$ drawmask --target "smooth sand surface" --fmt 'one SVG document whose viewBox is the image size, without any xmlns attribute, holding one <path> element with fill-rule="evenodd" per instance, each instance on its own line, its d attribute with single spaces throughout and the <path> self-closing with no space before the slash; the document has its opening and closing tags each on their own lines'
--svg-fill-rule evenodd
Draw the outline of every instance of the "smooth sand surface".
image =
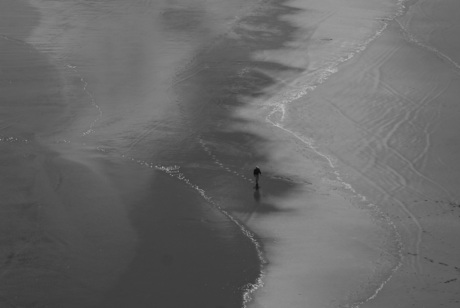
<svg viewBox="0 0 460 308">
<path fill-rule="evenodd" d="M 427 28 L 426 19 L 437 25 L 441 20 L 452 29 L 456 29 L 458 21 L 451 18 L 447 11 L 448 1 L 438 1 L 445 15 L 441 15 L 437 5 L 422 1 L 409 8 L 408 14 L 397 18 L 364 51 L 339 67 L 337 72 L 303 98 L 293 102 L 285 109 L 289 121 L 286 128 L 292 131 L 307 131 L 319 151 L 340 171 L 340 179 L 350 184 L 353 190 L 361 196 L 362 201 L 376 205 L 383 216 L 395 226 L 396 236 L 400 238 L 400 252 L 396 244 L 393 251 L 396 262 L 381 289 L 375 288 L 376 293 L 364 297 L 365 291 L 355 298 L 355 305 L 362 307 L 380 307 L 439 306 L 456 307 L 458 303 L 458 280 L 460 253 L 457 237 L 459 233 L 458 154 L 458 105 L 459 89 L 458 80 L 459 68 L 456 61 L 458 38 L 449 31 L 440 33 L 441 29 L 429 31 L 419 28 L 422 22 Z M 418 37 L 416 33 L 428 34 Z"/>
</svg>

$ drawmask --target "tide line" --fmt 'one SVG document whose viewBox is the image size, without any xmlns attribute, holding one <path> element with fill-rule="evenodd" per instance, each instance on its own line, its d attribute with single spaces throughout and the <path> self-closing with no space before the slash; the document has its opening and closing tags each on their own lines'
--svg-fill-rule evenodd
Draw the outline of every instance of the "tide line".
<svg viewBox="0 0 460 308">
<path fill-rule="evenodd" d="M 257 290 L 264 286 L 263 278 L 265 275 L 263 270 L 266 264 L 268 263 L 264 256 L 262 246 L 254 233 L 250 230 L 241 222 L 230 214 L 228 211 L 221 207 L 219 203 L 213 200 L 213 198 L 208 195 L 204 189 L 195 184 L 186 177 L 184 173 L 180 171 L 180 165 L 173 165 L 165 166 L 163 165 L 136 159 L 132 157 L 122 154 L 121 157 L 131 161 L 142 166 L 158 170 L 163 172 L 170 176 L 178 179 L 199 193 L 209 204 L 220 212 L 238 227 L 243 234 L 252 242 L 257 252 L 260 266 L 259 270 L 260 274 L 255 283 L 249 283 L 243 287 L 244 294 L 243 295 L 243 307 L 247 307 L 248 303 L 252 300 L 252 294 Z"/>
<path fill-rule="evenodd" d="M 391 220 L 389 216 L 383 213 L 377 205 L 370 203 L 364 195 L 360 194 L 353 188 L 351 184 L 345 182 L 336 167 L 335 159 L 319 150 L 315 145 L 315 140 L 306 137 L 301 134 L 288 129 L 283 125 L 287 112 L 286 106 L 290 103 L 300 98 L 305 96 L 310 92 L 315 90 L 317 86 L 325 82 L 331 76 L 337 72 L 339 65 L 350 60 L 356 55 L 364 51 L 368 45 L 382 35 L 384 31 L 388 28 L 389 23 L 405 13 L 407 9 L 406 4 L 407 0 L 400 0 L 397 5 L 399 7 L 396 13 L 386 18 L 382 19 L 382 26 L 371 36 L 363 42 L 355 46 L 355 50 L 343 56 L 339 57 L 336 61 L 327 63 L 320 69 L 304 77 L 306 83 L 303 88 L 291 89 L 284 93 L 275 96 L 265 105 L 271 107 L 271 109 L 265 118 L 266 122 L 299 140 L 315 153 L 326 160 L 340 186 L 350 192 L 369 207 L 373 211 L 376 216 L 381 218 L 389 227 L 396 241 L 395 246 L 397 250 L 397 262 L 390 270 L 386 278 L 380 281 L 379 283 L 366 299 L 352 304 L 352 307 L 356 308 L 363 304 L 376 298 L 380 292 L 391 279 L 396 271 L 402 266 L 403 254 L 403 246 L 401 234 L 398 231 L 396 224 Z M 416 242 L 416 249 L 419 249 L 421 239 L 418 235 Z M 420 231 L 420 225 L 413 215 L 409 213 L 411 218 L 414 219 Z M 407 208 L 403 206 L 403 209 L 407 212 Z M 294 82 L 299 82 L 299 79 Z"/>
</svg>

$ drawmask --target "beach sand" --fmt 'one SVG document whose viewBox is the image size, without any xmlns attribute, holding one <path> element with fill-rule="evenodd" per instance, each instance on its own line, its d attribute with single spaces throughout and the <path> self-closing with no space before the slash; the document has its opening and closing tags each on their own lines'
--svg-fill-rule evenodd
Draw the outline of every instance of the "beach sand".
<svg viewBox="0 0 460 308">
<path fill-rule="evenodd" d="M 458 40 L 452 30 L 440 33 L 442 28 L 457 29 L 458 22 L 450 12 L 458 5 L 447 1 L 430 2 L 421 1 L 411 6 L 393 21 L 362 51 L 343 64 L 323 83 L 312 89 L 301 99 L 291 101 L 283 107 L 283 128 L 306 143 L 311 143 L 311 150 L 321 155 L 337 171 L 329 176 L 330 183 L 336 183 L 338 190 L 352 192 L 354 203 L 377 209 L 375 216 L 383 219 L 382 224 L 395 229 L 389 235 L 393 242 L 383 254 L 387 254 L 381 273 L 372 275 L 362 289 L 355 288 L 358 292 L 350 297 L 349 305 L 363 307 L 458 306 L 459 247 L 456 237 L 460 230 L 459 220 L 458 167 L 458 120 L 459 67 L 456 61 Z M 385 246 L 363 234 L 364 238 L 376 244 L 375 248 Z M 268 301 L 261 306 L 270 307 L 271 297 L 267 294 Z M 286 288 L 292 290 L 300 284 L 296 283 Z M 342 255 L 348 249 L 357 250 L 348 244 Z M 348 223 L 356 225 L 359 215 L 356 220 Z M 303 303 L 308 304 L 308 295 Z M 311 280 L 318 277 L 310 275 Z"/>
<path fill-rule="evenodd" d="M 459 75 L 457 2 L 450 0 L 403 2 L 390 0 L 270 1 L 133 0 L 97 1 L 5 0 L 0 3 L 0 65 L 1 262 L 0 307 L 339 307 L 457 307 L 460 264 L 458 241 L 460 209 L 459 182 L 457 104 Z M 251 170 L 258 164 L 262 170 L 260 189 L 255 189 Z"/>
</svg>

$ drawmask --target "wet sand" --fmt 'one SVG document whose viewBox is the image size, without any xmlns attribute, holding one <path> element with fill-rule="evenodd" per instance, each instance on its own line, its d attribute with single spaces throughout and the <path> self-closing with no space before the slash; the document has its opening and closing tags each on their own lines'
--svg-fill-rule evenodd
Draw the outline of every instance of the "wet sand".
<svg viewBox="0 0 460 308">
<path fill-rule="evenodd" d="M 3 262 L 0 303 L 8 307 L 152 307 L 377 307 L 422 305 L 455 307 L 458 303 L 458 219 L 457 124 L 458 70 L 454 29 L 440 38 L 440 20 L 455 28 L 457 20 L 447 13 L 457 4 L 440 0 L 437 7 L 424 0 L 406 8 L 391 1 L 308 2 L 298 1 L 237 2 L 143 1 L 58 2 L 39 0 L 30 2 L 4 1 L 0 5 L 21 18 L 1 19 L 2 106 L 0 123 Z M 255 190 L 251 172 L 256 164 L 262 168 L 261 189 Z M 429 18 L 433 28 L 425 32 L 421 24 Z"/>
<path fill-rule="evenodd" d="M 244 300 L 243 295 L 259 275 L 260 261 L 254 244 L 237 225 L 207 202 L 195 188 L 184 184 L 158 164 L 172 162 L 179 163 L 174 145 L 180 139 L 170 136 L 183 130 L 173 118 L 181 116 L 169 110 L 168 88 L 161 92 L 164 82 L 155 78 L 160 76 L 169 80 L 179 68 L 164 66 L 162 59 L 179 62 L 182 58 L 171 53 L 161 57 L 162 50 L 155 49 L 155 38 L 145 42 L 146 32 L 136 36 L 136 30 L 148 31 L 146 25 L 151 15 L 138 13 L 146 9 L 154 15 L 155 9 L 147 4 L 119 7 L 114 4 L 91 8 L 47 1 L 34 2 L 35 8 L 28 6 L 26 2 L 2 2 L 6 12 L 17 7 L 18 14 L 32 23 L 26 23 L 21 19 L 5 22 L 2 29 L 2 117 L 1 132 L 2 188 L 2 257 L 4 261 L 2 269 L 1 304 L 6 307 L 94 307 L 159 306 L 240 307 Z M 115 18 L 117 8 L 124 14 L 123 20 Z M 173 23 L 181 18 L 180 14 L 167 20 Z M 157 146 L 155 139 L 163 142 L 164 147 Z M 162 160 L 161 155 L 166 152 L 170 156 Z M 152 97 L 160 102 L 152 105 Z M 150 163 L 141 163 L 142 158 Z"/>
<path fill-rule="evenodd" d="M 85 149 L 63 144 L 59 152 L 54 149 L 55 143 L 46 141 L 47 137 L 62 129 L 65 123 L 69 123 L 76 107 L 66 104 L 65 93 L 59 69 L 48 56 L 35 48 L 27 40 L 34 28 L 39 25 L 40 13 L 22 1 L 1 1 L 1 12 L 8 17 L 2 18 L 1 31 L 1 112 L 0 136 L 1 146 L 0 159 L 2 163 L 1 180 L 1 200 L 2 278 L 0 302 L 2 307 L 62 306 L 77 307 L 94 305 L 99 295 L 124 268 L 132 247 L 133 233 L 126 218 L 125 210 L 107 179 L 96 171 L 90 163 L 81 158 L 89 156 Z"/>
</svg>

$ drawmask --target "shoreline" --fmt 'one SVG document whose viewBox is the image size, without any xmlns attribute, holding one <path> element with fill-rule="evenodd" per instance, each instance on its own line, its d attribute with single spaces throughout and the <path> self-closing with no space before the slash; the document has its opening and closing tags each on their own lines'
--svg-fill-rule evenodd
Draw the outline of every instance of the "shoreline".
<svg viewBox="0 0 460 308">
<path fill-rule="evenodd" d="M 457 131 L 456 123 L 451 114 L 456 112 L 457 82 L 457 69 L 439 55 L 437 51 L 425 43 L 417 42 L 401 28 L 405 23 L 406 16 L 400 16 L 388 26 L 385 32 L 357 57 L 346 63 L 326 82 L 312 91 L 308 98 L 309 116 L 300 120 L 312 122 L 311 126 L 316 128 L 314 139 L 322 141 L 317 146 L 333 159 L 344 181 L 352 184 L 353 189 L 366 199 L 365 203 L 373 202 L 394 224 L 401 238 L 401 263 L 374 296 L 356 303 L 358 307 L 386 307 L 394 305 L 409 305 L 414 302 L 435 305 L 442 303 L 454 307 L 458 299 L 455 293 L 455 283 L 458 270 L 454 260 L 458 258 L 459 248 L 454 237 L 459 232 L 457 198 L 455 186 L 457 176 L 455 160 L 451 154 L 458 148 L 447 146 L 454 137 L 451 131 Z M 300 114 L 306 114 L 300 102 L 291 107 Z M 436 295 L 441 292 L 447 296 L 442 298 Z M 441 165 L 435 157 L 443 157 Z M 423 18 L 431 16 L 427 10 Z M 334 123 L 327 127 L 322 123 Z"/>
<path fill-rule="evenodd" d="M 89 104 L 78 104 L 85 110 L 96 106 L 101 116 L 87 122 L 92 123 L 88 135 L 80 136 L 78 131 L 71 127 L 69 136 L 64 141 L 53 144 L 53 148 L 66 158 L 94 169 L 116 193 L 121 207 L 127 212 L 120 218 L 129 220 L 129 226 L 135 247 L 127 250 L 133 254 L 124 259 L 130 263 L 121 269 L 125 272 L 118 278 L 112 280 L 95 298 L 98 307 L 123 307 L 134 302 L 144 306 L 169 304 L 179 306 L 195 303 L 201 307 L 214 307 L 218 305 L 240 307 L 244 303 L 251 284 L 258 282 L 260 267 L 260 253 L 254 245 L 254 238 L 248 237 L 249 231 L 211 207 L 195 185 L 186 185 L 177 179 L 167 180 L 171 174 L 156 170 L 152 167 L 165 159 L 149 151 L 151 145 L 145 140 L 141 143 L 137 140 L 127 146 L 121 142 L 117 148 L 103 143 L 105 135 L 116 135 L 110 126 L 106 127 L 104 120 L 115 116 L 110 113 L 111 94 L 102 92 L 123 79 L 115 76 L 103 82 L 96 79 L 113 69 L 99 63 L 93 71 L 88 63 L 80 65 L 80 61 L 89 55 L 83 53 L 80 58 L 66 60 L 71 67 L 69 80 L 75 82 L 75 91 L 84 101 L 91 100 Z M 82 37 L 90 42 L 89 50 L 100 48 L 97 37 L 105 32 L 96 31 Z M 133 12 L 126 12 L 125 22 L 131 22 L 139 8 L 134 6 Z M 40 44 L 39 35 L 47 37 L 47 31 L 37 31 L 33 42 Z M 131 42 L 130 27 L 119 36 Z M 164 148 L 179 161 L 180 152 Z M 139 78 L 132 67 L 123 78 L 131 76 Z M 149 50 L 151 42 L 142 40 L 141 46 Z M 133 27 L 143 26 L 143 19 L 137 19 Z M 150 128 L 146 125 L 144 138 L 149 138 Z M 67 151 L 66 147 L 75 147 L 81 151 Z M 143 91 L 137 98 L 141 101 L 150 97 L 142 97 Z M 93 195 L 94 191 L 90 189 L 87 193 Z M 78 102 L 78 97 L 69 102 Z M 114 69 L 123 68 L 124 63 Z M 83 128 L 88 125 L 80 121 Z M 131 179 L 128 184 L 124 177 Z M 45 10 L 54 10 L 51 6 Z M 140 159 L 147 159 L 142 164 Z M 44 25 L 50 27 L 52 22 Z M 142 84 L 148 84 L 146 79 Z"/>
<path fill-rule="evenodd" d="M 140 198 L 137 208 L 130 216 L 139 235 L 139 246 L 130 267 L 115 286 L 97 307 L 123 307 L 134 304 L 138 307 L 148 307 L 167 303 L 173 307 L 187 305 L 199 307 L 240 307 L 244 302 L 243 294 L 247 291 L 241 288 L 255 281 L 259 274 L 258 257 L 253 248 L 253 244 L 238 228 L 235 223 L 219 212 L 192 187 L 184 186 L 184 178 L 178 174 L 170 174 L 159 171 L 153 171 L 157 174 L 149 185 L 156 188 L 150 192 L 152 203 L 159 199 L 165 206 L 152 206 L 145 202 L 146 198 Z"/>
<path fill-rule="evenodd" d="M 205 188 L 216 200 L 258 234 L 268 251 L 268 265 L 264 270 L 264 287 L 257 290 L 249 307 L 265 307 L 287 303 L 294 307 L 301 305 L 319 305 L 325 301 L 343 304 L 357 302 L 362 294 L 370 292 L 365 283 L 368 279 L 386 279 L 386 272 L 391 272 L 395 265 L 385 263 L 399 256 L 379 257 L 381 247 L 372 242 L 385 242 L 386 237 L 394 237 L 393 231 L 374 225 L 369 214 L 345 198 L 327 189 L 321 181 L 328 166 L 318 155 L 309 149 L 300 153 L 284 134 L 264 122 L 263 111 L 255 102 L 266 100 L 271 86 L 275 86 L 279 80 L 272 77 L 280 75 L 287 79 L 302 73 L 303 69 L 272 59 L 266 54 L 264 59 L 255 56 L 261 50 L 282 50 L 293 41 L 300 30 L 288 21 L 291 14 L 295 16 L 303 11 L 284 2 L 265 8 L 264 14 L 242 21 L 241 29 L 236 31 L 238 40 L 243 40 L 251 48 L 246 61 L 241 60 L 246 53 L 240 51 L 235 43 L 222 44 L 220 48 L 204 52 L 195 65 L 208 68 L 181 84 L 181 92 L 188 96 L 186 103 L 192 102 L 191 114 L 198 119 L 200 130 L 199 140 L 211 161 L 206 164 L 206 172 L 214 181 Z M 319 224 L 303 225 L 299 220 L 309 221 L 309 213 L 311 209 L 319 213 L 328 213 L 332 216 L 319 216 L 341 232 L 339 236 Z M 248 190 L 252 184 L 250 172 L 255 164 L 261 165 L 263 171 L 261 192 L 250 194 Z M 354 223 L 366 236 L 357 235 L 342 222 L 336 220 L 334 215 L 340 215 L 349 223 Z M 344 276 L 357 277 L 345 287 L 331 283 L 331 275 L 342 280 Z M 185 167 L 186 171 L 194 174 L 204 171 Z M 309 246 L 318 248 L 324 255 L 309 251 Z M 355 257 L 342 259 L 339 254 L 342 248 L 345 255 Z M 362 255 L 355 255 L 352 248 L 358 248 Z M 258 29 L 259 41 L 253 34 L 254 29 Z M 315 266 L 325 271 L 312 273 Z M 295 171 L 291 168 L 301 168 L 302 173 Z M 299 242 L 291 242 L 289 238 L 296 238 Z M 330 244 L 322 247 L 321 240 Z M 367 259 L 377 261 L 366 264 Z M 300 238 L 304 233 L 308 240 Z M 284 264 L 286 260 L 291 260 L 291 264 Z M 192 157 L 196 162 L 203 160 Z M 194 181 L 203 179 L 192 177 Z M 305 151 L 308 161 L 303 157 Z M 342 246 L 346 241 L 348 248 Z M 266 41 L 261 37 L 269 37 Z"/>
</svg>

